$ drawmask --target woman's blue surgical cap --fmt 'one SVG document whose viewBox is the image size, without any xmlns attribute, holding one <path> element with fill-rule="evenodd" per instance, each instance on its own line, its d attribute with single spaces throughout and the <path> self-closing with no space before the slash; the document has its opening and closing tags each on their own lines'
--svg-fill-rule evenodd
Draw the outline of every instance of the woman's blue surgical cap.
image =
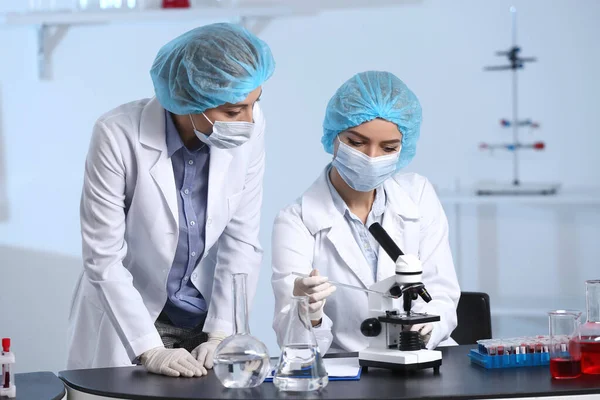
<svg viewBox="0 0 600 400">
<path fill-rule="evenodd" d="M 422 112 L 420 103 L 415 95 L 401 80 L 390 72 L 368 71 L 357 74 L 343 84 L 336 92 L 328 103 L 323 124 L 323 134 L 321 142 L 327 152 L 333 154 L 335 138 L 339 133 L 377 118 L 383 119 L 396 124 L 402 134 L 402 147 L 397 169 L 405 167 L 413 158 L 416 152 L 416 143 L 420 135 L 420 127 L 422 119 Z"/>
<path fill-rule="evenodd" d="M 251 92 L 259 87 L 272 75 L 275 65 L 270 49 L 267 44 L 241 26 L 227 23 L 217 23 L 194 29 L 176 38 L 161 48 L 150 71 L 157 99 L 164 108 L 177 115 L 197 114 L 227 103 L 237 103 L 244 100 Z"/>
</svg>

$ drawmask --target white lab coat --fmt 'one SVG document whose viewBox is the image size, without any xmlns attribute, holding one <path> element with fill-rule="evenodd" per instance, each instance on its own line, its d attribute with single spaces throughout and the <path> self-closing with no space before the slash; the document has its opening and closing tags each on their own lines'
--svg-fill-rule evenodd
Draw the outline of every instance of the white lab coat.
<svg viewBox="0 0 600 400">
<path fill-rule="evenodd" d="M 343 215 L 335 208 L 326 179 L 327 168 L 298 201 L 282 210 L 275 220 L 272 238 L 272 284 L 275 296 L 275 315 L 273 325 L 279 344 L 283 344 L 289 313 L 289 307 L 295 276 L 289 274 L 293 271 L 308 274 L 313 268 L 334 281 L 367 288 L 374 283 L 372 272 Z M 426 178 L 413 173 L 395 175 L 384 183 L 387 201 L 382 225 L 404 253 L 417 255 L 423 264 L 422 280 L 433 299 L 429 304 L 420 299 L 412 304 L 414 311 L 439 315 L 442 321 L 435 323 L 428 347 L 456 344 L 449 336 L 457 325 L 456 307 L 460 296 L 460 291 L 451 255 L 448 239 L 448 223 L 442 207 L 432 186 Z M 369 343 L 360 331 L 360 325 L 368 316 L 367 294 L 338 286 L 336 292 L 327 299 L 321 326 L 314 329 L 321 351 L 343 351 L 354 352 L 363 350 Z M 395 262 L 380 248 L 378 258 L 377 281 L 382 280 L 395 274 Z M 395 300 L 395 308 L 402 309 L 401 300 Z"/>
<path fill-rule="evenodd" d="M 69 319 L 68 342 L 68 369 L 126 366 L 147 350 L 163 344 L 154 324 L 167 299 L 166 283 L 176 250 L 179 229 L 177 193 L 171 161 L 167 153 L 165 130 L 165 111 L 154 97 L 123 105 L 101 117 L 95 125 L 86 162 L 81 207 L 83 270 L 74 292 Z M 254 295 L 263 253 L 258 240 L 264 168 L 264 136 L 265 120 L 257 103 L 254 108 L 255 131 L 251 139 L 240 147 L 227 150 L 210 148 L 209 179 L 204 253 L 190 279 L 209 304 L 204 332 L 224 331 L 229 334 L 233 330 L 231 273 L 244 272 L 248 274 L 248 294 L 250 302 Z"/>
</svg>

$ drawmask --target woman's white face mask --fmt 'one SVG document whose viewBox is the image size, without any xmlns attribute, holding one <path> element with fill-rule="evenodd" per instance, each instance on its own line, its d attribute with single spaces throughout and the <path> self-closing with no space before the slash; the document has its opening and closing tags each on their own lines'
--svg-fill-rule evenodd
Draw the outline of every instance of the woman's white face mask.
<svg viewBox="0 0 600 400">
<path fill-rule="evenodd" d="M 375 189 L 395 173 L 401 150 L 401 146 L 396 153 L 377 157 L 370 157 L 341 141 L 337 135 L 339 144 L 336 155 L 333 160 L 332 164 L 347 184 L 356 191 L 367 192 Z"/>
<path fill-rule="evenodd" d="M 209 135 L 203 133 L 196 129 L 192 116 L 189 116 L 193 127 L 194 132 L 199 139 L 201 141 L 209 146 L 221 149 L 229 149 L 237 147 L 248 141 L 251 137 L 254 130 L 254 122 L 232 122 L 216 121 L 213 123 L 203 112 L 202 114 L 213 127 L 213 132 Z"/>
</svg>

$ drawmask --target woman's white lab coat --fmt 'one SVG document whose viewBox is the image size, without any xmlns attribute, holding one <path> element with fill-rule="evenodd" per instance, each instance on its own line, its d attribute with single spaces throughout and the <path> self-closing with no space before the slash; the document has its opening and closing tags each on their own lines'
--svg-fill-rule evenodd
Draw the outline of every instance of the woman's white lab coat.
<svg viewBox="0 0 600 400">
<path fill-rule="evenodd" d="M 74 291 L 69 320 L 67 369 L 131 365 L 133 360 L 147 350 L 163 344 L 154 324 L 167 299 L 166 283 L 176 250 L 179 229 L 177 192 L 171 161 L 167 153 L 165 130 L 165 111 L 155 98 L 123 105 L 101 117 L 95 125 L 86 162 L 81 207 L 82 244 L 84 268 Z M 258 239 L 264 167 L 264 119 L 258 103 L 254 109 L 255 131 L 250 141 L 237 148 L 228 150 L 210 149 L 209 177 L 204 254 L 191 276 L 191 281 L 206 299 L 209 306 L 204 331 L 232 332 L 232 292 L 230 275 L 235 272 L 248 272 L 248 292 L 250 300 L 254 295 L 262 254 Z"/>
<path fill-rule="evenodd" d="M 282 210 L 275 220 L 272 241 L 272 284 L 275 296 L 275 315 L 273 324 L 280 346 L 284 340 L 295 276 L 289 274 L 293 271 L 308 274 L 314 268 L 331 280 L 367 288 L 374 283 L 373 274 L 343 215 L 336 209 L 331 196 L 326 177 L 327 169 L 298 201 Z M 439 315 L 442 319 L 434 325 L 428 348 L 456 343 L 449 337 L 457 324 L 456 308 L 460 294 L 448 240 L 448 223 L 442 207 L 432 186 L 426 178 L 413 173 L 395 175 L 384 183 L 387 202 L 382 225 L 398 245 L 406 254 L 415 254 L 423 263 L 422 280 L 433 299 L 429 304 L 420 299 L 413 303 L 413 311 Z M 367 294 L 338 286 L 336 292 L 327 299 L 321 326 L 314 329 L 321 351 L 347 351 L 354 352 L 364 349 L 369 343 L 360 331 L 360 325 L 368 316 Z M 380 248 L 378 257 L 377 280 L 382 280 L 395 274 L 395 262 Z M 401 300 L 396 300 L 395 308 L 402 309 Z"/>
</svg>

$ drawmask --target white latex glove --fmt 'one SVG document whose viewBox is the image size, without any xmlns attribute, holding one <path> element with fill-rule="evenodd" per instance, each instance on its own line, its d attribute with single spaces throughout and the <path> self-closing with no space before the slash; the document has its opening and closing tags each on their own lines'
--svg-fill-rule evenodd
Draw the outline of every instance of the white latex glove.
<svg viewBox="0 0 600 400">
<path fill-rule="evenodd" d="M 319 275 L 319 270 L 312 270 L 308 278 L 297 278 L 294 283 L 293 296 L 308 296 L 309 308 L 309 317 L 311 321 L 321 321 L 323 314 L 323 309 L 325 304 L 326 298 L 336 291 L 336 287 L 328 283 L 328 278 Z"/>
<path fill-rule="evenodd" d="M 147 351 L 141 355 L 141 362 L 149 372 L 174 377 L 189 377 L 207 375 L 206 369 L 185 349 L 169 349 L 162 347 L 157 347 Z"/>
<path fill-rule="evenodd" d="M 433 324 L 429 323 L 425 323 L 427 324 L 420 324 L 412 325 L 410 329 L 412 331 L 418 331 L 423 341 L 424 345 L 427 345 L 431 337 L 431 336 L 433 329 Z"/>
<path fill-rule="evenodd" d="M 214 353 L 217 347 L 227 336 L 224 332 L 215 332 L 213 333 L 209 333 L 209 337 L 207 342 L 201 344 L 192 351 L 191 354 L 199 363 L 208 369 L 212 369 L 214 364 Z"/>
</svg>

